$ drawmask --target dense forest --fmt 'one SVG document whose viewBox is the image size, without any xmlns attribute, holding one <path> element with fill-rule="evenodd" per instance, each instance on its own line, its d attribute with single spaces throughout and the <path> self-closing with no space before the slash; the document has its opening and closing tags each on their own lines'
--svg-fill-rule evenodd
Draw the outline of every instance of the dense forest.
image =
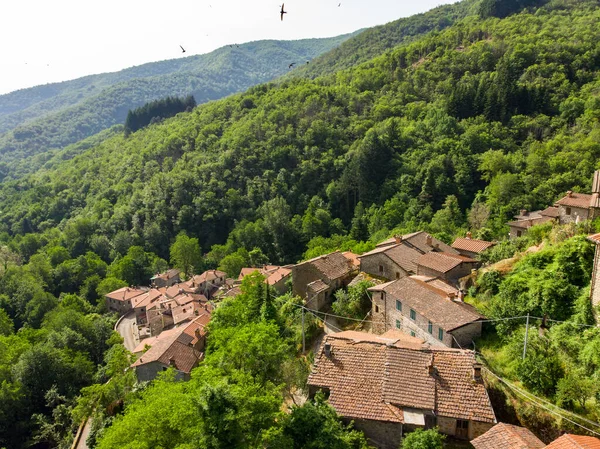
<svg viewBox="0 0 600 449">
<path fill-rule="evenodd" d="M 215 100 L 270 80 L 287 72 L 289 62 L 309 60 L 335 47 L 353 35 L 349 34 L 332 38 L 291 41 L 261 41 L 223 47 L 207 54 L 146 64 L 117 72 L 88 76 L 74 80 L 21 90 L 0 96 L 0 162 L 9 164 L 10 169 L 23 158 L 67 146 L 125 121 L 128 110 L 141 106 L 148 102 L 169 96 L 180 96 L 193 95 L 199 103 Z M 29 171 L 22 165 L 21 171 L 7 170 L 13 178 Z"/>
<path fill-rule="evenodd" d="M 340 424 L 332 410 L 320 399 L 280 414 L 295 389 L 302 390 L 307 368 L 298 354 L 298 298 L 271 296 L 257 277 L 246 281 L 242 298 L 227 301 L 214 313 L 206 360 L 185 385 L 165 376 L 148 387 L 135 386 L 128 366 L 130 358 L 111 331 L 114 318 L 104 313 L 101 295 L 122 286 L 147 283 L 150 275 L 171 265 L 184 268 L 177 248 L 192 248 L 196 258 L 185 266 L 195 272 L 218 266 L 234 277 L 242 266 L 254 263 L 290 263 L 340 248 L 363 252 L 391 234 L 424 229 L 447 241 L 470 230 L 480 238 L 503 240 L 485 259 L 492 264 L 541 243 L 537 252 L 517 259 L 508 271 L 493 267 L 481 275 L 468 299 L 489 316 L 497 319 L 528 314 L 566 322 L 536 322 L 528 360 L 521 362 L 524 322 L 492 325 L 478 347 L 495 371 L 563 407 L 597 420 L 597 387 L 587 381 L 600 375 L 597 330 L 587 327 L 592 319 L 587 300 L 593 247 L 582 235 L 597 229 L 597 223 L 554 229 L 543 227 L 516 241 L 505 241 L 508 221 L 518 210 L 547 207 L 567 190 L 588 191 L 600 152 L 600 9 L 597 1 L 552 0 L 542 6 L 516 10 L 501 20 L 467 1 L 468 12 L 451 25 L 387 50 L 362 64 L 313 78 L 297 77 L 253 87 L 246 92 L 200 106 L 126 136 L 114 129 L 101 138 L 57 153 L 50 165 L 18 180 L 5 180 L 0 186 L 0 335 L 0 418 L 0 447 L 67 447 L 70 434 L 84 416 L 94 412 L 96 447 L 319 447 L 364 448 L 363 436 Z M 562 426 L 525 408 L 515 413 L 532 428 Z M 353 313 L 353 292 L 338 295 L 337 311 Z M 191 426 L 186 419 L 171 420 L 164 411 L 202 416 Z M 361 46 L 381 52 L 376 33 L 372 42 L 359 35 Z M 250 343 L 255 351 L 242 351 Z"/>
<path fill-rule="evenodd" d="M 194 97 L 190 95 L 184 98 L 176 97 L 168 97 L 150 102 L 138 108 L 129 111 L 126 118 L 124 128 L 126 135 L 143 128 L 152 123 L 166 119 L 174 116 L 181 112 L 190 111 L 197 105 Z"/>
</svg>

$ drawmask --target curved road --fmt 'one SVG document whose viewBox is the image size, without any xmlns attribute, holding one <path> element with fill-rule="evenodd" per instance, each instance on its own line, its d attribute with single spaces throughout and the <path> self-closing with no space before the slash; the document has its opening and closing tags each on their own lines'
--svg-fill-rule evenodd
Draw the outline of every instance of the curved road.
<svg viewBox="0 0 600 449">
<path fill-rule="evenodd" d="M 137 336 L 137 330 L 135 316 L 134 312 L 131 311 L 121 318 L 117 325 L 115 329 L 124 339 L 124 345 L 131 353 L 139 343 L 139 340 Z"/>
</svg>

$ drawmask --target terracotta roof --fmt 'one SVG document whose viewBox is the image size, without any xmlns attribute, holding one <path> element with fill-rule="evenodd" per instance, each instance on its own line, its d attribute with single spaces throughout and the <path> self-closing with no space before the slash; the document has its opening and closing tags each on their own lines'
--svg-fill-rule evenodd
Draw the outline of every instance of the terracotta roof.
<svg viewBox="0 0 600 449">
<path fill-rule="evenodd" d="M 345 257 L 353 264 L 355 268 L 359 268 L 360 264 L 360 260 L 358 259 L 358 255 L 350 251 L 346 251 L 342 253 L 344 257 Z"/>
<path fill-rule="evenodd" d="M 337 251 L 332 253 L 314 258 L 296 265 L 298 267 L 306 264 L 310 264 L 320 272 L 323 279 L 333 280 L 348 276 L 352 271 L 353 267 L 346 257 L 343 256 L 341 252 Z"/>
<path fill-rule="evenodd" d="M 588 194 L 576 193 L 569 193 L 554 204 L 558 205 L 582 208 L 586 209 L 590 207 L 592 200 L 592 195 Z"/>
<path fill-rule="evenodd" d="M 422 339 L 417 337 L 413 337 L 405 333 L 395 329 L 391 329 L 381 335 L 357 331 L 344 331 L 335 333 L 335 337 L 339 339 L 349 340 L 356 343 L 363 342 L 369 342 L 402 347 L 408 347 L 416 349 L 426 348 L 430 346 Z"/>
<path fill-rule="evenodd" d="M 199 302 L 195 301 L 184 305 L 178 306 L 172 308 L 172 313 L 174 325 L 191 319 L 204 310 L 204 305 Z"/>
<path fill-rule="evenodd" d="M 453 248 L 440 240 L 423 231 L 418 231 L 413 233 L 407 234 L 400 236 L 401 242 L 406 242 L 419 251 L 423 253 L 438 249 L 445 252 L 459 254 Z M 397 244 L 397 237 L 392 237 L 378 244 L 377 247 L 382 247 Z M 431 238 L 431 246 L 428 242 L 428 238 Z"/>
<path fill-rule="evenodd" d="M 476 263 L 477 261 L 471 258 L 457 255 L 437 252 L 429 252 L 419 257 L 416 263 L 420 266 L 432 269 L 440 273 L 445 273 L 457 267 L 463 263 Z"/>
<path fill-rule="evenodd" d="M 278 267 L 269 273 L 265 281 L 270 285 L 274 285 L 284 279 L 287 278 L 291 275 L 291 269 L 286 268 L 282 267 Z"/>
<path fill-rule="evenodd" d="M 159 299 L 163 295 L 160 291 L 156 289 L 152 289 L 139 296 L 134 297 L 131 302 L 133 308 L 147 307 Z"/>
<path fill-rule="evenodd" d="M 371 288 L 368 291 L 376 291 L 383 290 L 392 300 L 397 299 L 401 300 L 403 304 L 413 309 L 436 325 L 448 332 L 483 318 L 472 306 L 466 303 L 450 299 L 445 291 L 411 277 L 407 277 Z"/>
<path fill-rule="evenodd" d="M 442 280 L 436 277 L 432 277 L 420 275 L 412 275 L 411 278 L 415 280 L 423 282 L 439 290 L 447 295 L 449 294 L 453 294 L 457 297 L 459 293 L 459 290 L 453 286 Z"/>
<path fill-rule="evenodd" d="M 194 346 L 198 341 L 199 339 L 203 337 L 207 334 L 206 327 L 210 321 L 211 315 L 210 310 L 207 310 L 199 316 L 193 320 L 186 326 L 183 328 L 183 332 L 193 338 L 192 343 Z"/>
<path fill-rule="evenodd" d="M 241 280 L 248 275 L 249 275 L 255 272 L 259 272 L 259 274 L 261 270 L 258 268 L 242 268 L 238 277 L 238 280 Z"/>
<path fill-rule="evenodd" d="M 367 334 L 363 340 L 345 335 L 331 334 L 326 336 L 308 380 L 310 385 L 329 389 L 329 401 L 339 414 L 347 418 L 395 422 L 404 422 L 403 409 L 418 409 L 426 413 L 434 412 L 440 416 L 461 419 L 469 419 L 484 422 L 495 422 L 495 416 L 482 380 L 473 380 L 472 373 L 475 360 L 473 352 L 455 349 L 434 349 L 422 346 L 418 348 L 400 341 L 393 344 L 377 341 Z M 325 355 L 325 344 L 331 345 L 331 356 Z M 430 375 L 430 365 L 435 368 L 435 372 Z"/>
<path fill-rule="evenodd" d="M 194 338 L 184 333 L 182 328 L 177 328 L 172 330 L 177 332 L 166 331 L 160 334 L 148 351 L 141 355 L 131 366 L 136 367 L 150 363 L 157 362 L 167 366 L 173 364 L 176 369 L 185 373 L 189 373 L 196 364 L 202 357 L 202 353 L 196 350 L 191 345 Z"/>
<path fill-rule="evenodd" d="M 467 238 L 458 238 L 452 243 L 452 247 L 460 251 L 466 251 L 478 254 L 495 245 L 494 243 L 482 240 Z"/>
<path fill-rule="evenodd" d="M 307 284 L 307 290 L 309 290 L 314 294 L 316 294 L 329 289 L 329 287 L 326 283 L 319 279 Z"/>
<path fill-rule="evenodd" d="M 209 282 L 221 277 L 225 278 L 227 274 L 224 272 L 217 270 L 209 270 L 199 275 L 194 276 L 187 284 L 191 286 L 197 286 L 202 283 Z"/>
<path fill-rule="evenodd" d="M 415 273 L 417 270 L 416 260 L 423 254 L 419 250 L 411 246 L 402 243 L 398 244 L 395 244 L 379 247 L 358 257 L 360 259 L 379 254 L 383 254 L 386 256 L 408 273 Z"/>
<path fill-rule="evenodd" d="M 151 278 L 151 280 L 158 279 L 162 279 L 167 280 L 177 276 L 181 273 L 181 271 L 177 269 L 170 269 L 163 273 L 157 274 Z"/>
<path fill-rule="evenodd" d="M 140 289 L 128 287 L 124 287 L 117 290 L 104 295 L 108 298 L 120 301 L 126 301 L 131 299 L 142 294 L 146 293 L 147 290 Z"/>
<path fill-rule="evenodd" d="M 600 449 L 600 439 L 594 437 L 569 434 L 565 434 L 552 442 L 545 449 Z"/>
<path fill-rule="evenodd" d="M 589 240 L 597 244 L 599 244 L 600 242 L 600 233 L 596 234 L 590 235 L 586 238 Z"/>
<path fill-rule="evenodd" d="M 499 423 L 487 432 L 470 442 L 475 449 L 541 449 L 547 446 L 540 440 L 527 428 L 511 425 L 503 423 Z"/>
<path fill-rule="evenodd" d="M 542 216 L 542 217 L 531 219 L 527 219 L 514 221 L 507 223 L 508 226 L 513 227 L 517 227 L 523 229 L 528 229 L 533 226 L 536 225 L 552 221 L 555 219 L 549 216 Z"/>
<path fill-rule="evenodd" d="M 557 218 L 559 217 L 559 211 L 558 207 L 552 206 L 551 206 L 540 212 L 540 215 L 548 217 Z"/>
<path fill-rule="evenodd" d="M 169 287 L 158 289 L 169 298 L 174 298 L 183 293 L 195 293 L 196 289 L 191 287 L 188 282 L 184 282 L 186 283 L 181 283 L 175 284 Z"/>
</svg>

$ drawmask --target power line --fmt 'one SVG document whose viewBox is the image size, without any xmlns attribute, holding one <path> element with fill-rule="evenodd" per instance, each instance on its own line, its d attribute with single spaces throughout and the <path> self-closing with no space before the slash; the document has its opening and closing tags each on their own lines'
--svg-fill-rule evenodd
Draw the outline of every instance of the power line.
<svg viewBox="0 0 600 449">
<path fill-rule="evenodd" d="M 485 370 L 516 393 L 522 395 L 527 400 L 540 407 L 552 414 L 566 420 L 575 425 L 593 434 L 600 436 L 600 433 L 590 429 L 574 421 L 553 409 L 548 408 L 544 404 L 537 401 L 537 400 L 541 401 L 541 399 L 522 390 L 513 385 L 508 381 L 495 374 L 488 367 L 484 367 Z M 592 424 L 600 428 L 598 424 L 588 420 L 578 415 L 571 414 L 577 418 Z M 569 413 L 569 412 L 554 405 L 553 406 L 564 413 Z"/>
</svg>

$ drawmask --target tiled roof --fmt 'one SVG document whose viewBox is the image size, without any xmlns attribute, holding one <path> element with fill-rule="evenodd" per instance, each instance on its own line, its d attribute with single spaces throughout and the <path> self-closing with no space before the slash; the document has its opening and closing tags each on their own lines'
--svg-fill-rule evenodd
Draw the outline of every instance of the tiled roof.
<svg viewBox="0 0 600 449">
<path fill-rule="evenodd" d="M 104 295 L 108 298 L 120 301 L 126 301 L 131 299 L 142 294 L 146 293 L 147 290 L 139 289 L 128 287 L 124 287 L 117 290 Z"/>
<path fill-rule="evenodd" d="M 450 253 L 459 254 L 452 247 L 423 231 L 418 231 L 413 233 L 402 235 L 400 238 L 401 242 L 408 242 L 413 247 L 422 253 L 428 252 L 434 250 L 438 250 Z M 396 244 L 398 243 L 396 237 L 392 237 L 382 242 L 377 245 L 378 248 Z M 429 237 L 431 240 L 431 246 L 428 242 Z"/>
<path fill-rule="evenodd" d="M 256 272 L 261 272 L 261 269 L 257 268 L 242 268 L 238 277 L 238 280 L 241 280 L 248 275 L 249 275 Z"/>
<path fill-rule="evenodd" d="M 559 217 L 559 211 L 558 207 L 552 206 L 551 206 L 540 212 L 540 215 L 548 217 L 557 218 Z"/>
<path fill-rule="evenodd" d="M 452 244 L 452 248 L 459 250 L 466 251 L 478 254 L 495 245 L 493 242 L 468 238 L 457 238 Z"/>
<path fill-rule="evenodd" d="M 199 302 L 193 302 L 184 305 L 173 307 L 172 312 L 173 320 L 174 324 L 178 324 L 185 321 L 189 320 L 202 311 L 204 311 L 204 305 Z"/>
<path fill-rule="evenodd" d="M 309 290 L 314 294 L 316 294 L 329 289 L 329 287 L 326 283 L 319 279 L 307 284 L 307 290 Z"/>
<path fill-rule="evenodd" d="M 196 289 L 191 287 L 188 282 L 183 283 L 175 284 L 169 287 L 158 289 L 163 293 L 170 298 L 174 298 L 183 293 L 195 293 Z"/>
<path fill-rule="evenodd" d="M 279 282 L 283 279 L 291 275 L 291 269 L 283 267 L 272 265 L 268 265 L 262 268 L 242 268 L 238 280 L 241 280 L 248 275 L 257 272 L 264 276 L 266 278 L 266 282 L 270 285 L 273 285 Z"/>
<path fill-rule="evenodd" d="M 376 287 L 370 288 L 369 291 L 376 291 L 383 290 L 393 300 L 397 299 L 401 300 L 403 304 L 413 309 L 436 325 L 448 332 L 465 325 L 479 320 L 484 317 L 477 312 L 475 308 L 466 303 L 453 300 L 447 297 L 447 292 L 421 281 L 409 277 L 405 277 Z"/>
<path fill-rule="evenodd" d="M 158 362 L 168 366 L 173 363 L 176 369 L 185 373 L 189 373 L 196 364 L 202 358 L 202 353 L 194 349 L 191 345 L 194 339 L 193 337 L 183 332 L 183 329 L 177 328 L 160 334 L 148 351 L 141 355 L 139 359 L 132 364 L 132 368 L 154 362 Z"/>
<path fill-rule="evenodd" d="M 147 307 L 159 299 L 163 295 L 160 291 L 156 289 L 152 289 L 139 296 L 134 297 L 131 302 L 133 308 Z"/>
<path fill-rule="evenodd" d="M 395 422 L 404 422 L 403 408 L 418 409 L 426 413 L 434 412 L 441 416 L 460 419 L 469 419 L 484 422 L 495 422 L 495 417 L 482 380 L 474 380 L 472 374 L 475 361 L 473 352 L 455 349 L 432 349 L 421 345 L 405 344 L 399 340 L 394 344 L 378 341 L 367 333 L 362 340 L 355 334 L 350 339 L 345 332 L 339 338 L 337 333 L 326 336 L 308 380 L 310 385 L 329 389 L 329 401 L 339 414 L 348 418 Z M 324 349 L 326 343 L 331 345 L 331 355 L 327 356 Z M 430 364 L 436 370 L 430 374 Z"/>
<path fill-rule="evenodd" d="M 151 278 L 152 280 L 157 279 L 162 279 L 167 280 L 177 276 L 180 274 L 180 270 L 176 269 L 170 269 L 163 273 L 158 274 L 154 276 Z"/>
<path fill-rule="evenodd" d="M 554 220 L 554 218 L 549 216 L 544 216 L 532 219 L 528 219 L 513 221 L 506 224 L 511 227 L 515 227 L 523 229 L 528 229 L 532 226 L 549 222 Z"/>
<path fill-rule="evenodd" d="M 589 208 L 592 200 L 592 195 L 588 194 L 576 193 L 568 193 L 567 195 L 559 200 L 554 204 L 564 206 L 583 208 L 585 209 Z"/>
<path fill-rule="evenodd" d="M 597 244 L 599 244 L 600 242 L 600 233 L 596 234 L 590 235 L 586 238 L 589 240 Z"/>
<path fill-rule="evenodd" d="M 307 264 L 312 264 L 322 275 L 323 279 L 335 280 L 348 275 L 351 273 L 353 268 L 347 258 L 343 256 L 341 252 L 337 251 L 332 253 L 314 258 L 296 265 L 298 267 Z"/>
<path fill-rule="evenodd" d="M 547 446 L 540 440 L 527 428 L 511 425 L 503 423 L 499 423 L 487 432 L 470 442 L 475 449 L 541 449 Z"/>
<path fill-rule="evenodd" d="M 412 275 L 411 278 L 418 281 L 424 282 L 430 286 L 435 288 L 446 294 L 446 295 L 451 294 L 458 296 L 459 290 L 453 286 L 442 280 L 436 277 L 432 277 L 419 275 Z"/>
<path fill-rule="evenodd" d="M 383 254 L 390 258 L 395 263 L 407 272 L 410 273 L 416 273 L 417 269 L 416 260 L 423 254 L 418 250 L 405 244 L 401 243 L 380 247 L 378 247 L 371 251 L 359 256 L 360 259 L 379 254 Z"/>
<path fill-rule="evenodd" d="M 426 267 L 441 273 L 445 273 L 457 267 L 463 263 L 473 263 L 478 262 L 473 259 L 463 256 L 452 254 L 436 252 L 429 252 L 419 257 L 416 262 L 418 266 Z"/>
<path fill-rule="evenodd" d="M 274 285 L 279 282 L 283 279 L 288 278 L 291 274 L 291 269 L 286 268 L 282 267 L 276 267 L 278 268 L 274 270 L 269 273 L 267 277 L 266 282 L 270 285 Z"/>
<path fill-rule="evenodd" d="M 600 449 L 600 439 L 594 437 L 569 434 L 565 434 L 552 442 L 545 449 Z"/>
<path fill-rule="evenodd" d="M 342 253 L 344 257 L 346 257 L 357 269 L 360 265 L 360 260 L 357 258 L 359 257 L 358 255 L 353 253 L 350 251 L 346 251 Z"/>
<path fill-rule="evenodd" d="M 221 277 L 226 277 L 227 273 L 217 270 L 209 270 L 199 275 L 194 276 L 188 283 L 191 287 L 196 286 L 205 282 L 209 282 Z"/>
</svg>

